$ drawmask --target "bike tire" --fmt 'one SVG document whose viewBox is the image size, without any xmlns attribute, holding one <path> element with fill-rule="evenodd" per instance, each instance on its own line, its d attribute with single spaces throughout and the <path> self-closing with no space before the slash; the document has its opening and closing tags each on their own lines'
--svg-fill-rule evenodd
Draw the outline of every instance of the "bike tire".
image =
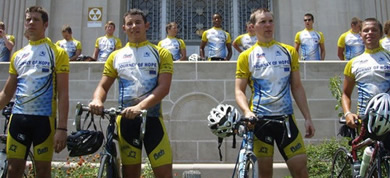
<svg viewBox="0 0 390 178">
<path fill-rule="evenodd" d="M 5 150 L 4 150 L 0 152 L 1 156 L 0 154 L 0 178 L 6 178 L 7 176 L 8 161 L 7 160 Z"/>
<path fill-rule="evenodd" d="M 351 177 L 352 169 L 353 171 L 352 162 L 352 158 L 349 153 L 349 152 L 346 148 L 340 147 L 342 148 L 338 148 L 334 155 L 332 163 L 331 176 L 331 178 L 340 178 Z"/>
<path fill-rule="evenodd" d="M 115 163 L 111 156 L 110 156 L 106 154 L 104 155 L 103 155 L 101 159 L 100 166 L 98 173 L 98 178 L 115 178 L 119 177 L 119 174 L 116 168 Z"/>
<path fill-rule="evenodd" d="M 378 158 L 377 156 L 374 161 L 374 164 L 371 165 L 367 168 L 368 176 L 365 177 L 368 178 L 389 178 L 390 176 L 390 164 L 389 162 L 390 160 L 386 158 L 387 159 L 381 159 L 379 163 Z M 378 171 L 379 166 L 377 165 L 380 165 L 380 171 L 382 173 L 379 173 L 379 169 Z"/>
<path fill-rule="evenodd" d="M 30 150 L 29 152 L 26 163 L 24 174 L 24 178 L 36 177 L 36 171 L 35 160 L 32 152 Z"/>
<path fill-rule="evenodd" d="M 245 164 L 244 167 L 245 168 L 243 173 L 243 177 L 240 174 L 240 170 L 238 170 L 235 177 L 237 178 L 258 178 L 259 173 L 258 168 L 258 162 L 256 156 L 252 154 L 248 154 L 250 155 L 247 155 L 247 158 L 244 164 Z"/>
</svg>

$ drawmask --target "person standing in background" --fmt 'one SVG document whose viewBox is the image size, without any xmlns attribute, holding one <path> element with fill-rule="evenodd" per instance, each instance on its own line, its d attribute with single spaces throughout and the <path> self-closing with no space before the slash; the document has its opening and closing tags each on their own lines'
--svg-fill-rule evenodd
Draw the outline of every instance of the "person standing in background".
<svg viewBox="0 0 390 178">
<path fill-rule="evenodd" d="M 388 20 L 384 25 L 384 29 L 383 29 L 385 36 L 386 37 L 383 37 L 380 41 L 381 46 L 388 51 L 390 51 L 390 20 Z"/>
<path fill-rule="evenodd" d="M 363 41 L 360 35 L 361 26 L 361 22 L 362 23 L 360 19 L 356 17 L 353 17 L 351 21 L 351 26 L 350 30 L 344 33 L 339 37 L 338 44 L 338 56 L 340 60 L 344 60 L 348 61 L 357 56 L 363 53 L 365 48 L 364 45 Z"/>
<path fill-rule="evenodd" d="M 115 30 L 115 23 L 112 21 L 108 21 L 105 26 L 105 29 L 106 35 L 101 37 L 97 38 L 95 45 L 95 49 L 92 57 L 94 60 L 101 61 L 106 61 L 108 57 L 111 53 L 117 49 L 120 49 L 122 46 L 121 40 L 113 35 Z"/>
<path fill-rule="evenodd" d="M 10 60 L 11 52 L 15 44 L 15 39 L 13 35 L 10 35 L 6 34 L 5 28 L 5 24 L 4 23 L 0 21 L 0 62 L 9 62 Z"/>
<path fill-rule="evenodd" d="M 208 46 L 209 53 L 208 56 L 208 60 L 215 61 L 229 61 L 232 55 L 231 38 L 230 34 L 222 29 L 222 15 L 215 13 L 212 18 L 213 23 L 213 27 L 203 32 L 200 47 L 200 58 L 205 59 L 205 49 L 206 43 Z"/>
<path fill-rule="evenodd" d="M 186 46 L 183 40 L 178 38 L 176 38 L 178 31 L 178 26 L 176 22 L 171 22 L 166 25 L 166 27 L 167 37 L 159 42 L 158 45 L 159 46 L 169 50 L 173 56 L 174 61 L 180 60 L 181 61 L 185 61 L 186 59 Z"/>
<path fill-rule="evenodd" d="M 296 49 L 298 53 L 300 49 L 300 56 L 301 60 L 324 60 L 325 58 L 325 49 L 324 40 L 325 42 L 324 36 L 322 32 L 316 31 L 313 28 L 314 21 L 314 17 L 312 14 L 308 13 L 304 15 L 304 19 L 305 29 L 301 31 L 297 32 L 296 36 L 295 37 L 295 49 Z"/>
<path fill-rule="evenodd" d="M 253 27 L 249 21 L 246 24 L 246 29 L 247 33 L 240 35 L 233 41 L 233 47 L 240 53 L 245 50 L 250 48 L 252 46 L 257 42 L 257 38 Z"/>
<path fill-rule="evenodd" d="M 67 53 L 70 61 L 76 61 L 77 57 L 81 54 L 82 48 L 81 42 L 77 40 L 72 37 L 72 30 L 70 26 L 68 25 L 64 25 L 62 29 L 62 35 L 64 39 L 62 40 L 57 41 L 56 44 L 57 45 L 64 49 Z"/>
</svg>

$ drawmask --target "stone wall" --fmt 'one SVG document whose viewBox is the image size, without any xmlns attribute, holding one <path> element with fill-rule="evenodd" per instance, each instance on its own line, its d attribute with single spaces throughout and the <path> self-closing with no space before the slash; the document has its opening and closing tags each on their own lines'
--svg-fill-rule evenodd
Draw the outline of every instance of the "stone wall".
<svg viewBox="0 0 390 178">
<path fill-rule="evenodd" d="M 164 98 L 163 103 L 163 112 L 173 151 L 174 163 L 198 163 L 202 162 L 209 163 L 219 163 L 219 159 L 217 145 L 217 138 L 209 130 L 207 126 L 207 119 L 210 109 L 221 103 L 231 104 L 236 106 L 234 95 L 234 87 L 236 62 L 174 62 L 174 74 L 169 95 Z M 333 61 L 327 61 L 323 62 L 301 62 L 300 72 L 302 80 L 307 96 L 311 114 L 316 130 L 316 135 L 310 139 L 304 139 L 308 143 L 315 143 L 336 136 L 338 128 L 337 113 L 334 109 L 336 101 L 332 96 L 328 88 L 329 78 L 335 75 L 342 75 L 345 62 Z M 73 122 L 75 106 L 77 102 L 88 104 L 97 85 L 101 77 L 103 68 L 103 63 L 97 63 L 80 62 L 70 64 L 70 92 L 69 133 L 74 130 Z M 232 138 L 227 138 L 224 142 L 222 148 L 224 163 L 234 163 L 239 149 L 232 149 Z M 118 95 L 118 87 L 115 82 L 111 88 L 106 101 L 106 108 L 116 106 Z M 8 76 L 8 63 L 0 63 L 0 86 L 3 87 Z M 294 105 L 296 118 L 300 129 L 304 132 L 304 120 L 298 108 Z M 55 155 L 54 160 L 62 160 L 66 158 L 67 150 Z M 283 161 L 281 157 L 277 152 L 275 162 Z M 240 139 L 238 137 L 237 147 L 239 147 Z M 0 121 L 0 127 L 4 122 Z"/>
</svg>

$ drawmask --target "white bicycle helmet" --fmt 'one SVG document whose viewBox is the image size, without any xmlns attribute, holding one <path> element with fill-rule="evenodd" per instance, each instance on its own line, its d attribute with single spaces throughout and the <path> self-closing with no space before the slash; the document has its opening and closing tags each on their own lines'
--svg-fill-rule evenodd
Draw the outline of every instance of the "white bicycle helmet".
<svg viewBox="0 0 390 178">
<path fill-rule="evenodd" d="M 212 133 L 219 137 L 224 138 L 233 135 L 233 128 L 235 124 L 236 121 L 240 118 L 240 114 L 235 107 L 234 107 L 230 105 L 219 104 L 218 106 L 212 109 L 211 108 L 210 114 L 208 117 L 208 127 L 211 129 Z"/>
<path fill-rule="evenodd" d="M 371 99 L 367 105 L 365 112 L 365 114 L 368 118 L 368 122 L 367 126 L 369 133 L 375 135 L 373 136 L 379 137 L 384 135 L 390 131 L 390 95 L 386 93 L 381 93 L 376 95 Z"/>
<path fill-rule="evenodd" d="M 190 61 L 199 61 L 200 57 L 198 54 L 194 53 L 195 54 L 191 54 L 188 59 Z"/>
</svg>

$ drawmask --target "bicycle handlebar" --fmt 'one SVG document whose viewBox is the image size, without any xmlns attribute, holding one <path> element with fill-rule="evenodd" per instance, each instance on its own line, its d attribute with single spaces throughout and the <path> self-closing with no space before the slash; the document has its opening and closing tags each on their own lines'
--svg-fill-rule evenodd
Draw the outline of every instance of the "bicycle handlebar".
<svg viewBox="0 0 390 178">
<path fill-rule="evenodd" d="M 252 124 L 259 121 L 265 121 L 266 123 L 271 122 L 280 124 L 284 124 L 287 130 L 288 138 L 291 138 L 291 133 L 290 128 L 289 117 L 288 115 L 276 116 L 271 116 L 272 118 L 262 116 L 264 115 L 259 115 L 255 117 L 246 118 L 248 117 L 241 117 L 238 122 L 240 123 L 245 122 L 249 122 Z"/>
<path fill-rule="evenodd" d="M 76 116 L 75 121 L 76 129 L 77 131 L 81 130 L 81 123 L 80 125 L 81 117 L 82 113 L 86 111 L 90 111 L 90 108 L 87 106 L 85 106 L 79 102 L 78 102 L 76 106 L 75 114 Z M 121 115 L 122 110 L 121 108 L 117 108 L 111 107 L 111 108 L 103 110 L 103 115 L 108 115 L 114 117 L 118 115 Z M 146 123 L 147 110 L 141 110 L 140 118 L 141 117 L 142 117 L 141 132 L 142 136 L 145 132 L 145 124 L 142 123 Z"/>
</svg>

